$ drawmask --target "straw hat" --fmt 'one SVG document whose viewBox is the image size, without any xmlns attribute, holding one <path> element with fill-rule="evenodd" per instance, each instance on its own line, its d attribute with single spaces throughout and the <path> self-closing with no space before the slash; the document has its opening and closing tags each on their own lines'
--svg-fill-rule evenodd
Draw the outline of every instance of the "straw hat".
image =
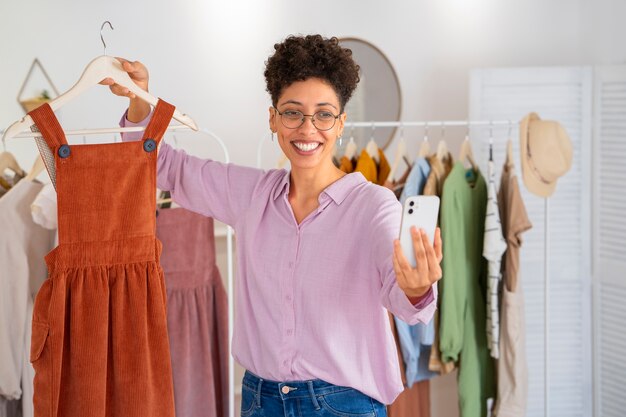
<svg viewBox="0 0 626 417">
<path fill-rule="evenodd" d="M 523 181 L 527 189 L 534 194 L 543 197 L 549 197 L 555 191 L 557 179 L 569 171 L 572 163 L 572 145 L 566 131 L 558 122 L 541 120 L 536 113 L 529 113 L 520 123 L 520 150 Z"/>
</svg>

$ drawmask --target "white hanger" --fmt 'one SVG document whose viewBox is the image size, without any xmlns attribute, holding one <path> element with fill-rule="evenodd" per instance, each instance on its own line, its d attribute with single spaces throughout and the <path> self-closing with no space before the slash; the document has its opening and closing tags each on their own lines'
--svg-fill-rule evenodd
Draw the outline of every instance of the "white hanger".
<svg viewBox="0 0 626 417">
<path fill-rule="evenodd" d="M 358 148 L 354 140 L 354 127 L 352 126 L 350 130 L 350 138 L 348 143 L 346 146 L 343 156 L 350 160 L 352 160 L 356 154 Z"/>
<path fill-rule="evenodd" d="M 366 147 L 366 151 L 372 159 L 374 159 L 378 164 L 379 160 L 379 149 L 374 139 L 375 126 L 373 122 L 372 124 L 371 137 Z"/>
<path fill-rule="evenodd" d="M 106 55 L 102 55 L 91 61 L 87 66 L 76 84 L 63 94 L 57 97 L 48 103 L 54 111 L 60 108 L 89 89 L 98 84 L 105 78 L 111 78 L 118 84 L 125 87 L 139 98 L 147 102 L 153 106 L 156 106 L 158 99 L 140 88 L 133 82 L 127 72 L 123 70 L 121 63 L 116 58 Z M 19 121 L 13 123 L 9 128 L 5 130 L 2 140 L 9 139 L 21 133 L 30 128 L 34 123 L 31 117 L 27 115 Z M 195 131 L 199 130 L 196 124 L 190 117 L 175 110 L 173 118 Z M 23 137 L 32 137 L 42 135 L 38 132 L 32 132 L 19 136 Z M 88 130 L 88 133 L 102 133 L 102 130 L 95 130 Z M 107 131 L 121 132 L 120 127 L 114 130 L 107 129 Z M 106 50 L 106 45 L 101 35 L 102 40 Z M 104 26 L 105 22 L 102 26 L 101 31 Z"/>
<path fill-rule="evenodd" d="M 400 136 L 399 141 L 394 158 L 394 160 L 391 166 L 390 172 L 386 180 L 388 182 L 392 182 L 396 171 L 401 161 L 409 162 L 408 152 L 407 151 L 406 142 L 404 136 L 404 126 L 402 123 L 400 126 Z"/>
</svg>

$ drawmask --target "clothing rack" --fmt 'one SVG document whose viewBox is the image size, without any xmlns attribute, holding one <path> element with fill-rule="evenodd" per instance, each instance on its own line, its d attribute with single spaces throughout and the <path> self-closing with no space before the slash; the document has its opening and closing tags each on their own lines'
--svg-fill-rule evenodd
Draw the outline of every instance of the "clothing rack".
<svg viewBox="0 0 626 417">
<path fill-rule="evenodd" d="M 234 397 L 234 360 L 232 356 L 232 340 L 234 325 L 234 311 L 233 260 L 233 229 L 228 224 L 226 228 L 227 250 L 227 282 L 228 304 L 228 350 L 229 358 L 228 365 L 229 397 L 229 417 L 234 417 L 235 414 L 234 409 L 235 404 Z M 118 128 L 90 130 L 81 130 L 65 132 L 66 136 L 73 135 L 82 135 L 96 133 L 106 133 L 135 132 L 144 130 L 144 127 L 134 127 L 132 128 Z M 224 163 L 230 163 L 230 156 L 228 150 L 223 140 L 214 133 L 206 129 L 200 128 L 198 133 L 207 135 L 218 143 L 224 154 Z M 33 137 L 42 135 L 38 132 L 29 132 L 16 137 Z M 174 126 L 168 131 L 175 130 L 189 130 L 188 126 Z M 6 143 L 3 142 L 3 150 L 6 150 Z M 0 136 L 4 134 L 4 130 L 0 130 Z"/>
<path fill-rule="evenodd" d="M 471 127 L 490 128 L 489 144 L 493 145 L 493 127 L 500 126 L 509 126 L 510 131 L 514 125 L 519 125 L 519 121 L 505 120 L 433 120 L 431 121 L 382 121 L 348 122 L 344 124 L 344 128 L 369 128 L 373 129 L 378 128 L 417 127 L 432 128 L 459 127 L 466 126 L 468 130 L 468 134 L 467 139 L 469 139 L 469 131 Z M 544 309 L 545 315 L 544 338 L 544 416 L 549 417 L 550 413 L 549 402 L 550 396 L 549 373 L 549 336 L 550 332 L 549 323 L 549 296 L 550 280 L 548 263 L 549 251 L 549 205 L 548 198 L 544 198 L 544 272 L 545 279 L 544 286 Z M 257 148 L 257 167 L 262 168 L 262 152 L 263 146 L 269 135 L 264 135 L 259 141 Z"/>
</svg>

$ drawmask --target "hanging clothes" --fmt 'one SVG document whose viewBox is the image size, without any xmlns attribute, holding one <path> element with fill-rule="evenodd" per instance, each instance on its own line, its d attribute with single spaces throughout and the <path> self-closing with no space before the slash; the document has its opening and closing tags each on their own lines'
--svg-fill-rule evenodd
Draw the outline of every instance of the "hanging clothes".
<svg viewBox="0 0 626 417">
<path fill-rule="evenodd" d="M 383 150 L 378 149 L 378 153 L 379 159 L 378 163 L 372 158 L 366 150 L 362 150 L 353 172 L 361 172 L 365 178 L 369 181 L 382 186 L 385 182 L 390 172 L 390 166 L 386 158 Z M 349 168 L 351 163 L 344 156 L 341 163 L 342 171 Z"/>
<path fill-rule="evenodd" d="M 405 171 L 398 180 L 386 181 L 383 186 L 393 191 L 395 196 L 399 200 L 412 167 L 412 165 L 408 165 Z"/>
<path fill-rule="evenodd" d="M 443 361 L 460 363 L 458 381 L 460 416 L 465 417 L 487 417 L 487 399 L 495 396 L 495 378 L 493 361 L 489 355 L 484 327 L 486 320 L 486 267 L 482 252 L 484 227 L 487 198 L 487 187 L 480 171 L 466 170 L 461 162 L 456 162 L 444 185 L 441 208 L 442 239 L 445 246 L 442 263 L 443 277 L 439 282 L 442 295 L 440 318 L 440 348 Z"/>
<path fill-rule="evenodd" d="M 16 173 L 12 176 L 4 175 L 0 175 L 0 198 L 5 194 L 25 176 L 20 174 Z"/>
<path fill-rule="evenodd" d="M 377 178 L 375 182 L 378 185 L 384 186 L 388 176 L 391 171 L 391 168 L 382 149 L 378 149 L 379 161 L 377 165 Z"/>
<path fill-rule="evenodd" d="M 430 384 L 428 380 L 421 381 L 414 384 L 410 387 L 407 385 L 405 365 L 402 359 L 402 353 L 400 349 L 400 342 L 393 315 L 389 313 L 392 332 L 396 343 L 399 360 L 399 364 L 402 382 L 405 387 L 404 391 L 397 397 L 393 403 L 387 406 L 387 411 L 388 417 L 430 417 Z"/>
<path fill-rule="evenodd" d="M 500 346 L 501 356 L 498 362 L 498 388 L 497 399 L 494 412 L 494 417 L 524 417 L 526 413 L 528 394 L 528 374 L 526 358 L 525 317 L 522 288 L 518 284 L 519 260 L 519 253 L 522 242 L 521 234 L 532 227 L 525 208 L 520 192 L 512 161 L 507 161 L 503 168 L 498 198 L 500 213 L 503 223 L 503 230 L 507 240 L 508 247 L 504 257 L 501 314 L 501 331 Z"/>
<path fill-rule="evenodd" d="M 489 160 L 488 169 L 488 191 L 483 248 L 483 256 L 488 262 L 488 283 L 486 296 L 487 304 L 487 316 L 486 327 L 487 341 L 491 356 L 495 359 L 499 359 L 500 316 L 499 311 L 501 271 L 501 259 L 507 247 L 506 242 L 503 237 L 502 229 L 495 185 L 495 176 L 493 162 Z"/>
<path fill-rule="evenodd" d="M 430 349 L 434 340 L 434 325 L 432 320 L 427 324 L 419 323 L 414 325 L 410 325 L 396 317 L 395 322 L 399 339 L 406 372 L 407 387 L 411 387 L 416 382 L 427 380 L 436 375 L 428 369 L 428 361 L 430 357 Z M 421 194 L 425 183 L 430 173 L 430 166 L 424 157 L 416 160 L 416 161 L 409 175 L 401 196 L 402 205 L 407 198 Z"/>
<path fill-rule="evenodd" d="M 371 182 L 376 183 L 378 179 L 378 174 L 377 170 L 376 163 L 366 150 L 362 150 L 355 167 L 354 172 L 360 172 L 364 176 L 367 181 Z"/>
<path fill-rule="evenodd" d="M 157 219 L 157 237 L 163 244 L 161 263 L 164 273 L 167 296 L 167 317 L 174 386 L 176 417 L 222 417 L 228 415 L 228 306 L 227 296 L 215 260 L 215 249 L 213 219 L 181 208 L 159 209 Z"/>
<path fill-rule="evenodd" d="M 352 173 L 354 170 L 356 164 L 354 160 L 352 159 L 347 158 L 346 156 L 342 156 L 339 162 L 339 169 L 344 172 L 347 173 Z"/>
<path fill-rule="evenodd" d="M 0 257 L 0 344 L 0 397 L 10 400 L 21 400 L 21 416 L 32 417 L 33 380 L 34 372 L 29 361 L 33 299 L 46 277 L 47 272 L 42 259 L 53 247 L 54 233 L 35 224 L 31 216 L 30 205 L 43 187 L 41 183 L 22 179 L 0 199 Z M 10 404 L 7 409 L 12 410 Z"/>
<path fill-rule="evenodd" d="M 49 275 L 36 297 L 33 316 L 30 359 L 36 371 L 34 403 L 36 416 L 59 417 L 87 416 L 94 417 L 122 416 L 129 417 L 149 416 L 174 417 L 173 392 L 166 315 L 166 297 L 162 271 L 159 261 L 161 246 L 155 235 L 156 150 L 175 108 L 159 99 L 152 122 L 146 128 L 142 142 L 68 146 L 62 129 L 49 105 L 45 104 L 29 113 L 53 154 L 58 202 L 59 245 L 45 257 Z"/>
<path fill-rule="evenodd" d="M 440 159 L 434 154 L 426 158 L 431 169 L 424 186 L 423 195 L 434 195 L 442 198 L 444 182 L 452 169 L 454 161 L 451 154 L 448 152 Z M 442 375 L 452 372 L 455 368 L 455 362 L 442 363 L 439 347 L 439 311 L 441 307 L 441 299 L 438 299 L 438 307 L 432 321 L 432 325 L 434 329 L 433 343 L 430 350 L 430 355 L 428 367 L 429 371 L 437 372 Z"/>
<path fill-rule="evenodd" d="M 21 407 L 21 400 L 9 400 L 4 397 L 0 396 L 0 417 L 23 417 Z"/>
<path fill-rule="evenodd" d="M 417 158 L 415 161 L 405 183 L 400 199 L 402 206 L 408 197 L 419 195 L 423 190 L 426 180 L 429 175 L 431 167 L 425 158 Z"/>
</svg>

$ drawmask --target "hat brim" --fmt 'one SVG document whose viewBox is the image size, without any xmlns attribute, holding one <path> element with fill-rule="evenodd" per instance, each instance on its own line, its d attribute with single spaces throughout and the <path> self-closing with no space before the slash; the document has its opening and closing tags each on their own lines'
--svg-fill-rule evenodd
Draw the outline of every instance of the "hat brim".
<svg viewBox="0 0 626 417">
<path fill-rule="evenodd" d="M 520 151 L 522 171 L 522 177 L 524 184 L 528 191 L 540 197 L 548 197 L 552 195 L 556 188 L 556 181 L 547 184 L 540 179 L 529 162 L 528 147 L 529 126 L 532 121 L 540 120 L 538 114 L 533 112 L 524 117 L 520 123 Z"/>
</svg>

